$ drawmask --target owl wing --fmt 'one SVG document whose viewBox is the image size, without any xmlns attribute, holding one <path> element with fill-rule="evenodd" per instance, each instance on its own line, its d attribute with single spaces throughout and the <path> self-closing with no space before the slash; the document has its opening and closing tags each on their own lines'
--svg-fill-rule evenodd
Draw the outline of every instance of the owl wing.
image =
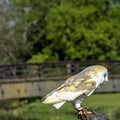
<svg viewBox="0 0 120 120">
<path fill-rule="evenodd" d="M 77 79 L 79 80 L 74 80 L 70 82 L 67 82 L 67 84 L 65 83 L 60 87 L 57 89 L 56 88 L 57 94 L 57 96 L 61 99 L 69 101 L 72 101 L 76 98 L 83 95 L 89 96 L 96 88 L 96 81 L 93 79 L 86 79 L 88 80 L 81 79 Z"/>
<path fill-rule="evenodd" d="M 94 79 L 86 79 L 88 80 L 81 78 L 79 78 L 77 79 L 73 77 L 70 77 L 70 78 L 66 80 L 64 84 L 63 84 L 59 87 L 50 93 L 46 96 L 45 95 L 43 103 L 57 103 L 65 101 L 72 101 L 79 96 L 84 95 L 90 96 L 89 95 L 92 91 L 93 93 L 93 89 L 94 91 L 96 87 L 96 83 Z"/>
</svg>

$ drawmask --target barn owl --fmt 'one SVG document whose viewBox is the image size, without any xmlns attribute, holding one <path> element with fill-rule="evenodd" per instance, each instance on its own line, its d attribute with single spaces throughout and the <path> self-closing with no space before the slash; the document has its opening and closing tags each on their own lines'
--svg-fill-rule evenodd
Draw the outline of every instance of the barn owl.
<svg viewBox="0 0 120 120">
<path fill-rule="evenodd" d="M 85 68 L 84 70 L 77 74 L 72 76 L 65 81 L 61 86 L 54 90 L 43 98 L 43 103 L 48 104 L 53 104 L 53 106 L 57 109 L 59 109 L 64 103 L 68 101 L 73 103 L 74 108 L 78 110 L 80 110 L 82 109 L 81 104 L 84 99 L 92 94 L 95 90 L 97 88 L 103 84 L 104 83 L 108 81 L 108 72 L 107 68 L 101 65 L 95 65 Z"/>
</svg>

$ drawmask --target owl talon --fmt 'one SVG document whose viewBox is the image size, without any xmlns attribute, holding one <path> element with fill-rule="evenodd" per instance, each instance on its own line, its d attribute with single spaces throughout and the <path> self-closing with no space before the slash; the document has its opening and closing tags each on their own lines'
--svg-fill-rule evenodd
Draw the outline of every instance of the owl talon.
<svg viewBox="0 0 120 120">
<path fill-rule="evenodd" d="M 83 107 L 82 109 L 78 111 L 78 119 L 81 120 L 90 120 L 87 112 L 87 107 Z"/>
</svg>

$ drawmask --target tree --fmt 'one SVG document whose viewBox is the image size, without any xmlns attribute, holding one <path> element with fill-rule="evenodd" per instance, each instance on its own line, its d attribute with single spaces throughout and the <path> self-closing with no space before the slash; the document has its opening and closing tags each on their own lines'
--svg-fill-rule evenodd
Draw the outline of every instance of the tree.
<svg viewBox="0 0 120 120">
<path fill-rule="evenodd" d="M 15 56 L 14 51 L 16 50 L 16 46 L 17 46 L 16 42 L 13 38 L 13 32 L 10 28 L 9 14 L 8 13 L 7 4 L 3 5 L 5 4 L 1 5 L 0 10 L 0 15 L 1 13 L 0 20 L 0 63 L 2 64 L 9 63 L 13 63 L 11 62 L 15 61 Z"/>
<path fill-rule="evenodd" d="M 11 6 L 12 10 L 12 14 L 15 16 L 14 18 L 16 25 L 15 24 L 14 29 L 23 42 L 24 40 L 27 52 L 23 52 L 25 51 L 24 46 L 22 52 L 25 54 L 21 56 L 26 59 L 22 61 L 35 62 L 49 61 L 70 60 L 111 60 L 115 59 L 118 60 L 120 59 L 119 54 L 119 27 L 120 29 L 119 20 L 119 16 L 120 14 L 119 9 L 120 9 L 119 5 L 113 5 L 110 0 L 100 0 L 102 1 L 96 0 L 97 1 L 92 0 L 82 1 L 74 0 L 68 1 L 70 0 L 57 0 L 59 1 L 51 0 L 53 1 L 43 0 L 25 1 L 21 0 L 21 1 L 17 0 L 12 2 Z M 22 55 L 18 53 L 18 57 Z"/>
<path fill-rule="evenodd" d="M 118 25 L 118 17 L 111 18 L 113 17 L 110 16 L 115 14 L 111 7 L 109 8 L 110 3 L 107 1 L 97 2 L 98 4 L 95 7 L 93 0 L 91 5 L 88 1 L 89 4 L 87 5 L 83 2 L 83 6 L 77 7 L 72 7 L 72 5 L 69 5 L 59 6 L 51 10 L 51 11 L 48 16 L 46 28 L 47 33 L 46 38 L 49 41 L 51 41 L 51 44 L 49 46 L 50 50 L 55 54 L 55 53 L 59 56 L 59 60 L 97 60 L 110 60 L 114 58 L 115 59 L 120 59 L 118 55 L 119 54 L 117 50 L 118 46 L 116 45 L 119 43 L 117 39 L 114 38 L 118 35 L 117 30 L 120 26 L 115 27 L 114 29 L 115 24 Z M 99 4 L 99 3 L 103 3 L 101 4 L 103 5 Z M 117 34 L 116 36 L 113 34 Z"/>
<path fill-rule="evenodd" d="M 29 52 L 28 49 L 30 48 L 26 46 L 29 46 L 29 43 L 25 43 L 27 42 L 26 39 L 25 31 L 24 34 L 21 32 L 21 30 L 13 17 L 11 17 L 11 13 L 14 13 L 14 16 L 16 12 L 12 12 L 12 10 L 13 9 L 9 8 L 9 4 L 3 4 L 2 6 L 1 4 L 0 11 L 0 15 L 1 13 L 0 20 L 0 34 L 1 38 L 0 39 L 0 64 L 4 64 L 17 63 L 23 62 L 25 61 L 25 57 L 27 57 L 27 53 Z M 20 28 L 22 28 L 22 30 L 27 31 L 25 30 L 27 23 L 26 26 L 24 22 L 25 27 L 24 28 L 21 24 Z"/>
</svg>

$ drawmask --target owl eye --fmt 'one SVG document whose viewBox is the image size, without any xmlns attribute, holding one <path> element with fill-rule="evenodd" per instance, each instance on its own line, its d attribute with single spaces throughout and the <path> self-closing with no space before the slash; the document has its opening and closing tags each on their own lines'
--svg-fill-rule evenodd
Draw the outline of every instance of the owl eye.
<svg viewBox="0 0 120 120">
<path fill-rule="evenodd" d="M 107 73 L 105 73 L 104 76 L 105 79 L 107 77 Z"/>
<path fill-rule="evenodd" d="M 105 78 L 107 76 L 105 72 L 104 77 Z"/>
</svg>

